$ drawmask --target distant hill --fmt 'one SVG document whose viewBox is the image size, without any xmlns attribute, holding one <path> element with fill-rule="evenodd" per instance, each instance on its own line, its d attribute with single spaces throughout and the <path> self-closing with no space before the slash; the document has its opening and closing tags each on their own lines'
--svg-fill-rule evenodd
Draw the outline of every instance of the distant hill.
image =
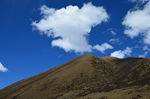
<svg viewBox="0 0 150 99">
<path fill-rule="evenodd" d="M 90 54 L 86 54 L 86 55 L 81 56 L 78 58 L 43 73 L 27 79 L 20 81 L 5 88 L 1 90 L 0 91 L 0 99 L 150 99 L 150 59 L 148 58 L 129 58 L 121 59 L 113 57 L 97 57 Z"/>
</svg>

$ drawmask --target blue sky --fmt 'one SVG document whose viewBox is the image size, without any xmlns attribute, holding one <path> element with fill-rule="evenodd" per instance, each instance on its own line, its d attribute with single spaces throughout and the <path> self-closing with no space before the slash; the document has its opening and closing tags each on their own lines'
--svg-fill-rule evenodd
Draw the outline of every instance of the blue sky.
<svg viewBox="0 0 150 99">
<path fill-rule="evenodd" d="M 110 0 L 90 0 L 0 0 L 0 13 L 1 11 L 0 20 L 0 88 L 3 88 L 13 83 L 40 73 L 78 57 L 86 53 L 90 53 L 99 57 L 110 56 L 121 58 L 128 57 L 149 57 L 150 33 L 150 10 L 149 12 L 150 4 L 150 0 Z"/>
</svg>

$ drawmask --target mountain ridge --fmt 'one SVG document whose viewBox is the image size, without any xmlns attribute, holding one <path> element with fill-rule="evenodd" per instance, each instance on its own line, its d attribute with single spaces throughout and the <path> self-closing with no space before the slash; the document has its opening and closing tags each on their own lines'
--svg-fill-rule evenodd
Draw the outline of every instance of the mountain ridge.
<svg viewBox="0 0 150 99">
<path fill-rule="evenodd" d="M 150 75 L 149 77 L 150 71 L 150 59 L 146 58 L 126 58 L 122 59 L 113 57 L 97 57 L 90 54 L 86 54 L 84 55 L 79 57 L 66 63 L 42 73 L 24 80 L 22 80 L 5 88 L 1 90 L 0 91 L 0 99 L 79 99 L 84 97 L 86 99 L 93 99 L 89 95 L 97 93 L 99 95 L 104 92 L 105 93 L 110 93 L 114 90 L 118 90 L 124 88 L 131 88 L 137 86 L 139 86 L 138 87 L 147 85 L 146 89 L 147 88 L 149 88 L 150 80 Z M 106 97 L 109 99 L 109 96 L 104 96 Z M 127 99 L 133 99 L 131 98 L 124 98 Z M 93 98 L 96 99 L 100 99 L 98 98 Z M 148 92 L 150 92 L 149 89 Z M 86 98 L 88 96 L 90 97 Z M 111 98 L 114 99 L 116 98 Z"/>
</svg>

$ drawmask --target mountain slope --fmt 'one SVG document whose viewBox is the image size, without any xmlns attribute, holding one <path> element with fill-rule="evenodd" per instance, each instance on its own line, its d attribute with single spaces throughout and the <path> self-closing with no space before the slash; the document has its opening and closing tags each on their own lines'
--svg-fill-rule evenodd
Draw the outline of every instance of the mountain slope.
<svg viewBox="0 0 150 99">
<path fill-rule="evenodd" d="M 62 65 L 58 67 L 56 67 L 50 70 L 36 76 L 23 80 L 12 85 L 7 87 L 0 91 L 0 99 L 106 99 L 119 99 L 116 97 L 120 97 L 120 99 L 140 99 L 138 98 L 149 99 L 150 95 L 147 93 L 150 93 L 150 59 L 146 58 L 132 58 L 120 59 L 112 57 L 96 57 L 92 55 L 88 54 L 87 54 L 80 57 Z M 145 97 L 149 97 L 149 98 L 145 98 Z"/>
</svg>

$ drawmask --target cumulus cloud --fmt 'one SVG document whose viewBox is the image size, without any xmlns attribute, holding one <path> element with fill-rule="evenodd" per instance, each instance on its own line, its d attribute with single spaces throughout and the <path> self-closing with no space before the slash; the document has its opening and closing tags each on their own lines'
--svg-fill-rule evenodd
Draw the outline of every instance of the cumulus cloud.
<svg viewBox="0 0 150 99">
<path fill-rule="evenodd" d="M 102 43 L 104 44 L 98 45 L 98 44 L 93 47 L 93 49 L 95 49 L 101 52 L 102 53 L 103 53 L 107 50 L 109 49 L 113 49 L 113 45 L 112 47 L 111 45 L 107 43 Z"/>
<path fill-rule="evenodd" d="M 128 11 L 128 12 L 124 19 L 122 23 L 126 28 L 124 32 L 127 35 L 132 38 L 134 38 L 140 35 L 144 36 L 143 37 L 143 42 L 146 44 L 150 44 L 150 1 L 148 0 L 149 1 L 145 4 L 143 8 L 135 9 L 137 10 L 132 10 Z"/>
<path fill-rule="evenodd" d="M 130 56 L 131 52 L 132 54 L 132 49 L 128 47 L 126 49 L 122 50 L 120 50 L 112 52 L 110 56 L 119 58 L 123 58 L 127 56 Z"/>
<path fill-rule="evenodd" d="M 1 62 L 0 63 L 0 72 L 7 72 L 8 70 L 6 67 L 5 68 Z"/>
<path fill-rule="evenodd" d="M 32 25 L 35 29 L 39 30 L 41 33 L 53 38 L 55 39 L 51 42 L 52 47 L 53 46 L 55 46 L 64 49 L 66 52 L 71 51 L 83 53 L 84 52 L 88 52 L 92 51 L 92 46 L 88 43 L 88 39 L 87 38 L 90 34 L 91 29 L 99 24 L 103 23 L 101 22 L 106 22 L 109 18 L 109 16 L 104 8 L 99 6 L 95 6 L 91 3 L 86 3 L 88 4 L 84 4 L 80 9 L 78 6 L 74 6 L 70 5 L 65 8 L 57 9 L 53 8 L 49 8 L 46 6 L 45 5 L 41 7 L 41 13 L 43 16 L 41 20 L 33 22 Z"/>
</svg>

